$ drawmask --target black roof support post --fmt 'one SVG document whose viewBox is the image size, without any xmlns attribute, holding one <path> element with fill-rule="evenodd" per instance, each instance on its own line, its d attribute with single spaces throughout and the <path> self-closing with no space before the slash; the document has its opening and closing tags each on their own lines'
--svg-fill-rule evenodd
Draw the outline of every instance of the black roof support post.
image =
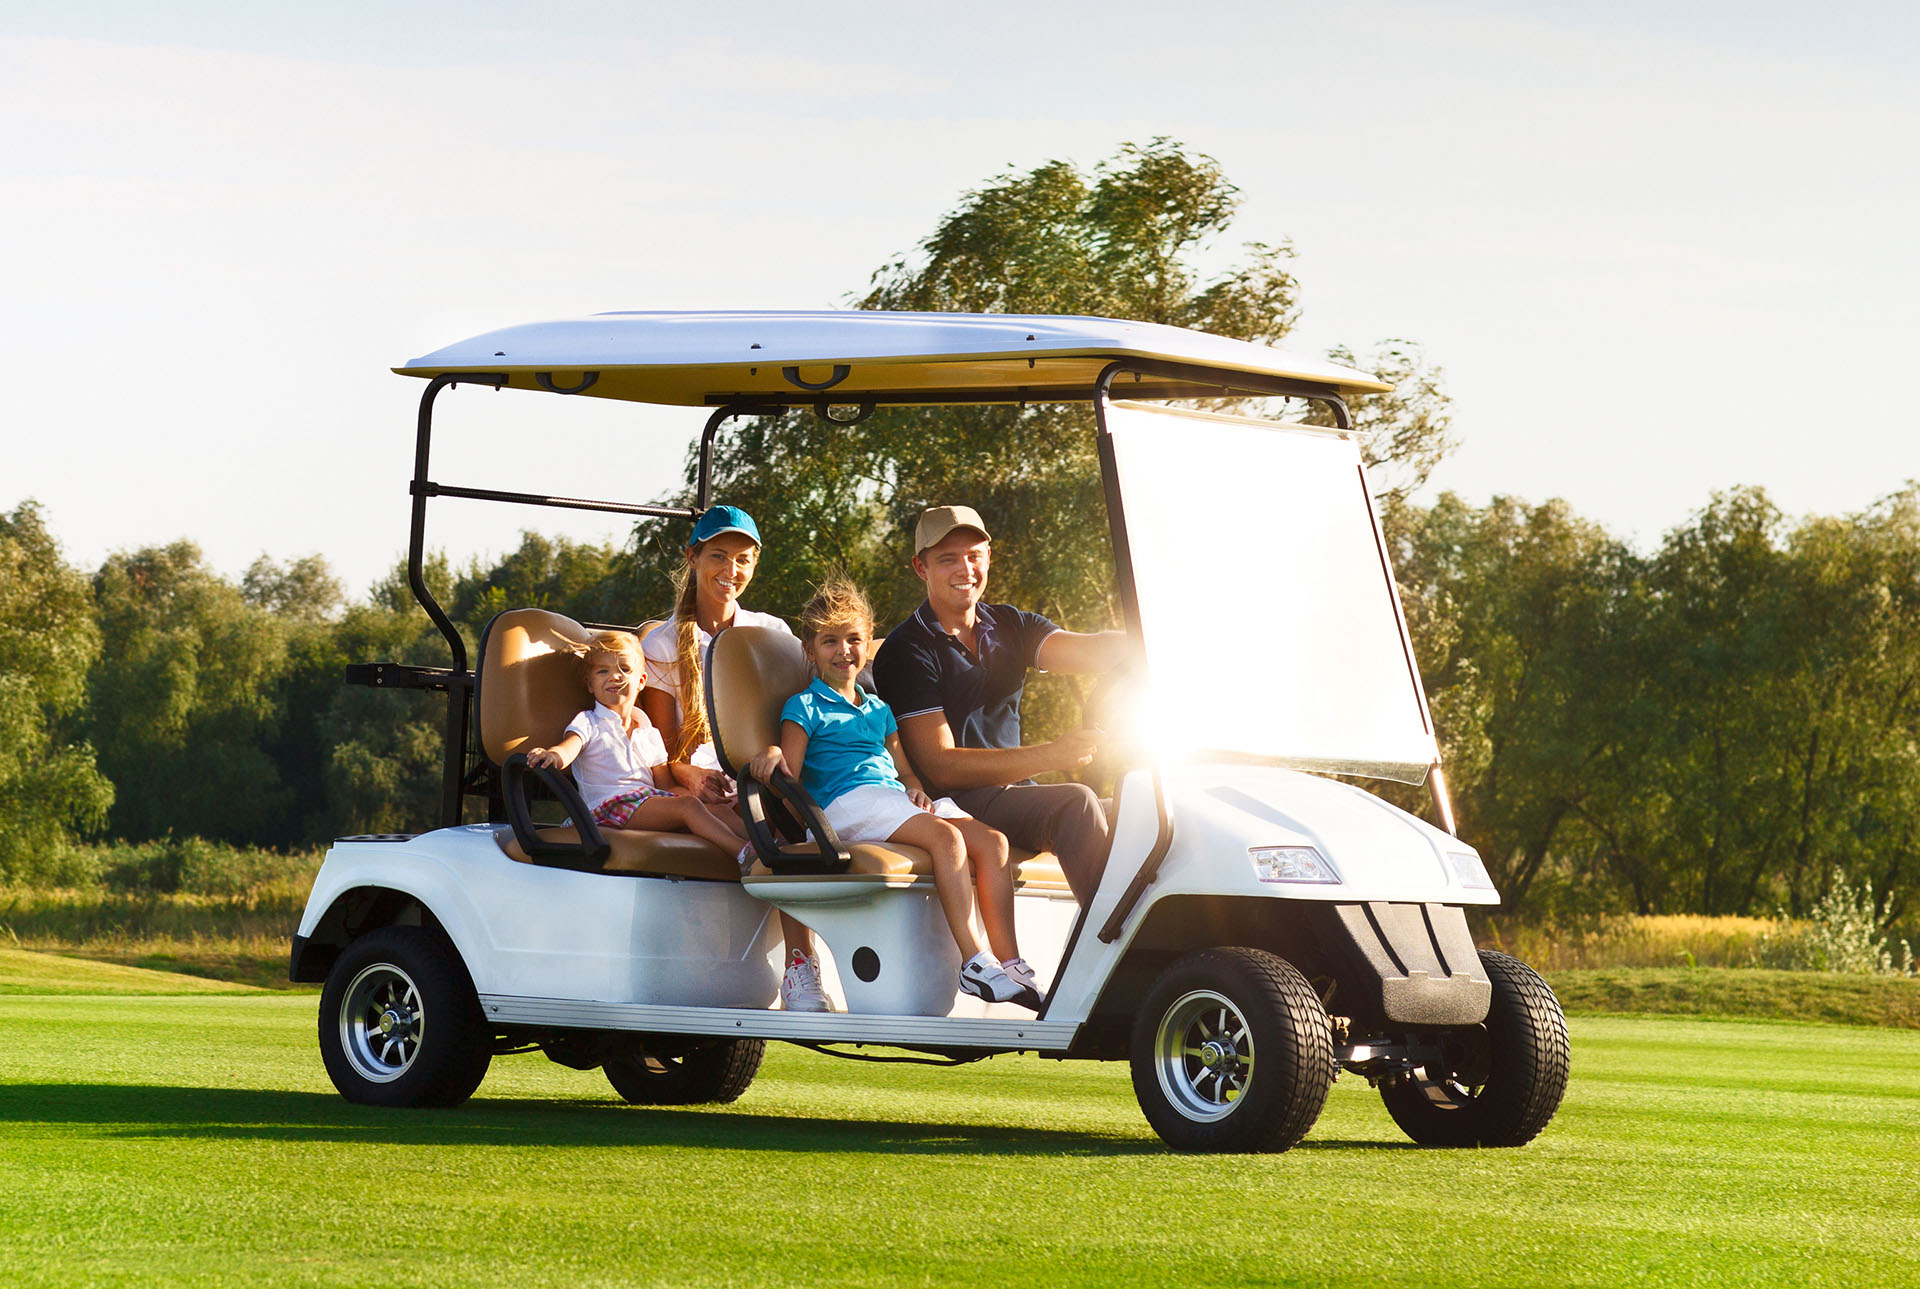
<svg viewBox="0 0 1920 1289">
<path fill-rule="evenodd" d="M 752 406 L 729 402 L 717 408 L 708 418 L 700 441 L 694 514 L 695 519 L 709 507 L 711 499 L 713 448 L 719 430 L 726 421 L 735 417 L 750 416 L 777 416 L 785 413 L 787 407 L 781 401 Z"/>
<path fill-rule="evenodd" d="M 457 826 L 461 822 L 472 687 L 472 675 L 463 638 L 425 583 L 424 568 L 426 506 L 428 495 L 431 428 L 434 403 L 442 389 L 461 382 L 487 385 L 497 389 L 507 384 L 508 377 L 502 373 L 460 373 L 435 376 L 423 394 L 418 412 L 408 559 L 408 582 L 417 601 L 450 644 L 452 671 L 447 688 L 448 707 L 446 716 L 441 823 L 443 827 Z"/>
</svg>

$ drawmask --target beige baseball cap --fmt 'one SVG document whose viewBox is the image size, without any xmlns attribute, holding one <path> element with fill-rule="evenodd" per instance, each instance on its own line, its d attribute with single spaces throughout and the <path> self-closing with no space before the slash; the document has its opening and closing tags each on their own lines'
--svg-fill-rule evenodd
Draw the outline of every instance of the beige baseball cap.
<svg viewBox="0 0 1920 1289">
<path fill-rule="evenodd" d="M 990 541 L 990 534 L 977 511 L 967 506 L 938 506 L 923 511 L 916 525 L 914 547 L 916 557 L 929 548 L 937 544 L 956 528 L 969 528 L 977 531 Z"/>
</svg>

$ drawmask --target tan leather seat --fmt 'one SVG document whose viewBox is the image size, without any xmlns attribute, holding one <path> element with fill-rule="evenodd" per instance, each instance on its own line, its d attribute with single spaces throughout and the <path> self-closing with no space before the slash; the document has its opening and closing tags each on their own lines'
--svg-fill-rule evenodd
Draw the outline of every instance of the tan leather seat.
<svg viewBox="0 0 1920 1289">
<path fill-rule="evenodd" d="M 513 753 L 558 742 L 573 717 L 593 704 L 577 652 L 595 633 L 569 617 L 541 609 L 519 609 L 497 614 L 485 630 L 475 707 L 479 738 L 486 755 L 497 765 Z M 601 868 L 606 872 L 679 876 L 720 880 L 739 880 L 735 859 L 705 841 L 688 834 L 602 828 L 612 852 Z M 544 841 L 577 842 L 578 834 L 572 827 L 543 827 L 537 830 Z M 516 861 L 531 862 L 510 832 L 495 834 L 503 850 Z M 642 637 L 659 622 L 648 622 L 635 632 Z"/>
<path fill-rule="evenodd" d="M 799 641 L 790 634 L 763 627 L 739 626 L 725 629 L 713 638 L 706 669 L 707 699 L 716 752 L 724 769 L 734 774 L 763 749 L 779 743 L 781 709 L 788 698 L 806 688 L 813 679 Z"/>
<path fill-rule="evenodd" d="M 847 873 L 868 876 L 905 877 L 923 877 L 931 880 L 932 868 L 931 857 L 921 848 L 893 843 L 857 843 L 848 847 L 852 860 Z M 1070 890 L 1056 856 L 1050 852 L 1035 854 L 1016 847 L 1010 847 L 1016 887 L 1065 891 Z M 756 865 L 755 875 L 766 873 L 763 866 Z"/>
<path fill-rule="evenodd" d="M 611 848 L 611 855 L 601 866 L 601 872 L 651 874 L 729 881 L 738 881 L 739 871 L 736 861 L 702 839 L 689 834 L 601 828 L 601 832 Z M 573 827 L 543 827 L 536 830 L 543 840 L 572 844 L 580 839 Z M 510 831 L 496 834 L 502 849 L 514 860 L 531 862 Z"/>
<path fill-rule="evenodd" d="M 513 753 L 557 742 L 571 718 L 592 704 L 577 651 L 594 633 L 570 618 L 546 610 L 526 609 L 501 612 L 486 626 L 476 699 L 476 720 L 483 751 L 497 765 Z"/>
<path fill-rule="evenodd" d="M 812 679 L 800 642 L 791 635 L 765 628 L 736 626 L 715 636 L 706 672 L 716 749 L 728 771 L 734 771 L 762 749 L 779 742 L 780 712 L 787 698 L 807 687 Z M 847 847 L 852 859 L 844 877 L 932 878 L 932 858 L 921 848 L 889 843 L 854 843 Z M 1014 848 L 1016 886 L 1069 890 L 1056 857 L 1050 853 L 1036 855 Z M 756 862 L 754 876 L 771 876 L 764 865 Z M 796 846 L 787 848 L 797 854 L 808 848 Z"/>
</svg>

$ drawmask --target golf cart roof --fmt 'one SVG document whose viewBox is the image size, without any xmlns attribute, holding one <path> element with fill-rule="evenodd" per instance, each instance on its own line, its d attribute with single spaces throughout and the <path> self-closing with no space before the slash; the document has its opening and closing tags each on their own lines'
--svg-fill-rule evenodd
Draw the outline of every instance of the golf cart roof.
<svg viewBox="0 0 1920 1289">
<path fill-rule="evenodd" d="M 505 374 L 507 386 L 662 404 L 704 406 L 749 402 L 1016 402 L 1090 399 L 1101 371 L 1114 360 L 1132 360 L 1183 369 L 1125 381 L 1126 397 L 1151 397 L 1194 388 L 1196 369 L 1248 374 L 1280 392 L 1340 396 L 1389 390 L 1391 386 L 1328 360 L 1171 326 L 1100 318 L 1041 315 L 774 310 L 770 311 L 618 312 L 504 328 L 454 344 L 393 369 L 400 374 L 427 378 L 464 373 Z"/>
</svg>

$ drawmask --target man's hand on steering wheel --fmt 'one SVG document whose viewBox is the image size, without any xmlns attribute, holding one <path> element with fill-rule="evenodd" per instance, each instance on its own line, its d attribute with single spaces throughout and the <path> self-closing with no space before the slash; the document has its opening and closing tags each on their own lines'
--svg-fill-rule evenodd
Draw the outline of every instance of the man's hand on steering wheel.
<svg viewBox="0 0 1920 1289">
<path fill-rule="evenodd" d="M 1056 751 L 1056 761 L 1053 768 L 1064 772 L 1071 773 L 1090 763 L 1099 752 L 1103 733 L 1098 729 L 1083 726 L 1053 740 L 1051 747 Z"/>
<path fill-rule="evenodd" d="M 1131 662 L 1124 662 L 1095 680 L 1081 706 L 1080 723 L 1083 730 L 1093 734 L 1093 754 L 1078 765 L 1091 768 L 1079 776 L 1082 781 L 1101 782 L 1116 778 L 1137 753 L 1136 740 L 1129 735 L 1133 725 L 1130 708 L 1137 706 L 1136 671 Z"/>
</svg>

